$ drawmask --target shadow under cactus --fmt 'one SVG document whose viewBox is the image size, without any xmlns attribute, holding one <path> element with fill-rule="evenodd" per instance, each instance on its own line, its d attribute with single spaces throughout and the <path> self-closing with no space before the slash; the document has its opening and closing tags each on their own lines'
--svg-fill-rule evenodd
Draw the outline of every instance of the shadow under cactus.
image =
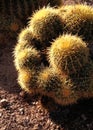
<svg viewBox="0 0 93 130">
<path fill-rule="evenodd" d="M 54 111 L 50 112 L 50 117 L 53 121 L 54 122 L 62 127 L 66 130 L 91 130 L 93 129 L 93 99 L 88 99 L 84 100 L 78 101 L 78 103 L 70 106 L 65 107 L 59 106 L 58 107 L 56 110 L 57 111 Z"/>
</svg>

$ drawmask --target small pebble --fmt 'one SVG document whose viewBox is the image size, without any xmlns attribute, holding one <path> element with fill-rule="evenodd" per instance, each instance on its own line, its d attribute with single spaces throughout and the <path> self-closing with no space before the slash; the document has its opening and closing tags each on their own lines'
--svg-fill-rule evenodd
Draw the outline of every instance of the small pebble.
<svg viewBox="0 0 93 130">
<path fill-rule="evenodd" d="M 27 97 L 26 96 L 26 92 L 22 91 L 18 94 L 23 98 Z"/>
<path fill-rule="evenodd" d="M 83 114 L 82 113 L 81 117 L 83 120 L 87 120 L 86 116 Z"/>
<path fill-rule="evenodd" d="M 22 108 L 19 109 L 21 115 L 24 115 L 24 109 Z"/>
<path fill-rule="evenodd" d="M 35 124 L 37 125 L 34 125 L 33 130 L 39 130 L 39 124 Z"/>
<path fill-rule="evenodd" d="M 8 101 L 6 99 L 2 99 L 0 102 L 1 107 L 6 108 L 8 105 Z"/>
<path fill-rule="evenodd" d="M 0 113 L 0 117 L 2 117 L 2 113 Z"/>
</svg>

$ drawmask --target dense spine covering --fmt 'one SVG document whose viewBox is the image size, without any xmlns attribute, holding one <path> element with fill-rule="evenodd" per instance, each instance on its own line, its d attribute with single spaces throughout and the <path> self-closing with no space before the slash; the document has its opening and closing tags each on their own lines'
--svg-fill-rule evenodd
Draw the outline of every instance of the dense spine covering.
<svg viewBox="0 0 93 130">
<path fill-rule="evenodd" d="M 54 68 L 45 68 L 43 71 L 42 70 L 38 76 L 38 83 L 39 89 L 41 94 L 52 98 L 59 104 L 64 105 L 73 104 L 71 103 L 76 103 L 77 99 L 78 99 L 78 95 L 75 92 L 73 88 L 73 84 L 67 77 L 63 77 L 63 76 L 58 74 L 55 70 L 52 69 Z"/>
<path fill-rule="evenodd" d="M 64 20 L 66 24 L 65 29 L 65 31 L 73 34 L 79 34 L 77 35 L 82 36 L 82 38 L 86 41 L 93 40 L 93 8 L 90 6 L 81 4 L 79 5 L 68 6 L 68 9 L 66 8 L 65 7 L 66 11 L 63 11 L 64 9 L 63 7 L 63 10 L 61 8 L 62 17 Z"/>
<path fill-rule="evenodd" d="M 23 50 L 21 50 L 18 54 L 17 52 L 17 56 L 15 58 L 15 62 L 14 60 L 16 68 L 16 69 L 20 71 L 22 69 L 28 68 L 31 69 L 35 69 L 39 67 L 40 67 L 41 61 L 40 55 L 38 51 L 34 48 L 30 47 L 32 48 L 26 48 Z"/>
<path fill-rule="evenodd" d="M 63 33 L 63 29 L 64 23 L 61 17 L 60 17 L 55 9 L 50 7 L 43 7 L 40 11 L 39 9 L 36 13 L 35 12 L 31 18 L 31 20 L 29 22 L 29 27 L 31 26 L 33 34 L 36 39 L 40 40 L 40 42 L 43 42 L 47 44 L 47 43 L 51 41 L 55 38 L 59 36 L 59 34 L 62 34 Z M 44 45 L 47 46 L 49 45 Z"/>
<path fill-rule="evenodd" d="M 87 63 L 88 63 L 89 51 L 87 47 L 85 42 L 82 41 L 82 39 L 76 36 L 71 35 L 69 34 L 65 34 L 67 35 L 63 35 L 58 38 L 52 43 L 51 48 L 50 47 L 48 54 L 49 52 L 49 57 L 50 65 L 54 67 L 56 69 L 58 69 L 58 71 L 64 74 L 70 74 L 79 72 L 82 67 Z"/>
<path fill-rule="evenodd" d="M 41 93 L 44 95 L 48 95 L 48 94 L 52 96 L 52 95 L 56 94 L 54 95 L 59 96 L 60 95 L 60 91 L 61 89 L 62 83 L 59 76 L 56 72 L 54 72 L 52 68 L 48 68 L 48 67 L 44 69 L 40 72 L 40 73 L 38 77 L 38 85 L 40 90 L 41 88 Z"/>
<path fill-rule="evenodd" d="M 21 68 L 28 67 L 33 68 L 37 66 L 35 65 L 39 66 L 38 65 L 41 61 L 40 53 L 38 49 L 38 45 L 39 47 L 38 43 L 34 38 L 32 34 L 31 30 L 27 29 L 29 28 L 24 28 L 26 29 L 23 29 L 21 33 L 20 33 L 18 38 L 18 42 L 15 47 L 14 50 L 13 55 L 14 53 L 14 61 L 16 69 L 19 70 Z"/>
<path fill-rule="evenodd" d="M 36 84 L 37 80 L 38 71 L 36 71 L 32 69 L 31 70 L 26 68 L 27 69 L 21 69 L 21 70 L 18 74 L 18 82 L 22 89 L 25 91 L 34 95 L 34 94 L 38 93 L 37 86 L 37 82 Z"/>
<path fill-rule="evenodd" d="M 87 43 L 82 40 L 79 36 L 70 34 L 66 34 L 60 35 L 60 33 L 63 33 L 63 28 L 64 24 L 60 14 L 58 14 L 58 10 L 54 11 L 56 10 L 53 8 L 47 7 L 43 7 L 42 9 L 33 14 L 30 21 L 28 26 L 21 31 L 18 38 L 18 42 L 14 50 L 14 60 L 15 66 L 18 72 L 18 82 L 23 90 L 24 90 L 29 93 L 37 94 L 38 93 L 42 95 L 47 96 L 54 99 L 55 102 L 62 105 L 66 105 L 76 103 L 78 99 L 84 98 L 88 98 L 93 97 L 93 63 L 91 59 L 90 58 L 89 50 L 87 46 Z M 68 13 L 68 10 L 66 6 L 62 11 L 64 12 L 63 18 L 65 16 L 66 10 Z M 75 7 L 73 6 L 69 6 L 69 10 L 70 10 Z M 48 64 L 46 65 L 44 60 L 48 60 Z M 52 40 L 55 38 L 54 42 Z M 62 29 L 60 32 L 60 28 Z M 50 43 L 51 45 L 47 44 Z M 57 19 L 58 21 L 55 20 Z M 60 24 L 61 26 L 58 25 Z M 83 36 L 83 31 L 82 34 Z"/>
<path fill-rule="evenodd" d="M 31 30 L 28 29 L 28 28 L 24 28 L 26 29 L 23 29 L 18 38 L 18 42 L 15 47 L 14 50 L 14 62 L 16 69 L 18 72 L 18 82 L 23 90 L 29 93 L 37 94 L 36 90 L 36 86 L 37 76 L 40 70 L 41 66 L 41 57 L 40 52 L 41 51 L 37 50 L 37 42 L 34 38 L 32 34 Z"/>
<path fill-rule="evenodd" d="M 31 30 L 27 27 L 28 28 L 25 28 L 20 32 L 18 37 L 18 41 L 15 48 L 14 53 L 15 54 L 24 49 L 25 48 L 29 48 L 30 47 L 37 48 L 35 49 L 40 50 L 41 49 L 41 45 L 39 41 L 35 39 L 33 35 Z"/>
<path fill-rule="evenodd" d="M 82 97 L 85 98 L 93 97 L 93 63 L 90 59 L 89 61 L 85 66 L 81 68 L 80 72 L 72 75 L 71 74 L 69 78 L 72 80 L 72 81 L 74 85 L 74 90 L 77 92 L 75 93 L 79 93 L 78 94 L 81 99 Z"/>
</svg>

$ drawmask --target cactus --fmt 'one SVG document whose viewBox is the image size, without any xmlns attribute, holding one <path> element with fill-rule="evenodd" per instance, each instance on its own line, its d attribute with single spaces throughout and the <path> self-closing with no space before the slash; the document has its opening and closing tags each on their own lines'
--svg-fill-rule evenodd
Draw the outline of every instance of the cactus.
<svg viewBox="0 0 93 130">
<path fill-rule="evenodd" d="M 23 23 L 18 19 L 14 18 L 16 17 L 10 16 L 12 17 L 8 16 L 3 16 L 1 13 L 0 16 L 0 33 L 4 35 L 4 38 L 8 37 L 7 36 L 11 38 L 16 38 L 18 33 L 19 33 L 20 29 L 23 27 Z M 0 40 L 1 40 L 1 39 L 0 38 Z"/>
<path fill-rule="evenodd" d="M 26 0 L 28 1 L 22 0 L 15 0 L 17 1 L 10 0 L 8 1 L 0 0 L 0 13 L 4 15 L 8 15 L 13 16 L 13 15 L 17 18 L 24 19 L 26 15 L 26 17 L 28 17 L 32 14 L 31 13 L 37 9 L 38 9 L 44 6 L 47 6 L 48 4 L 53 7 L 54 6 L 60 6 L 62 4 L 62 0 Z"/>
<path fill-rule="evenodd" d="M 37 87 L 36 83 L 37 79 L 38 71 L 36 71 L 32 69 L 30 70 L 26 68 L 25 70 L 21 70 L 18 74 L 18 82 L 21 88 L 28 93 L 33 94 L 33 95 L 37 93 L 38 93 L 36 87 Z"/>
<path fill-rule="evenodd" d="M 49 3 L 51 7 L 52 6 L 58 6 L 62 3 L 61 0 L 14 0 L 16 1 L 12 0 L 7 0 L 9 1 L 4 0 L 0 0 L 0 32 L 4 32 L 2 33 L 5 35 L 7 32 L 7 36 L 8 35 L 13 38 L 15 38 L 21 29 L 22 28 L 26 25 L 27 21 L 27 19 L 30 15 L 31 17 L 32 12 L 36 10 L 37 9 L 42 8 L 40 7 L 47 6 Z M 3 33 L 5 32 L 6 30 L 6 33 Z"/>
<path fill-rule="evenodd" d="M 50 47 L 48 54 L 49 52 L 48 56 L 49 54 L 48 58 L 49 56 L 50 65 L 56 69 L 60 72 L 67 75 L 74 73 L 75 73 L 79 72 L 82 67 L 88 62 L 89 51 L 87 47 L 85 42 L 82 41 L 82 39 L 76 36 L 73 36 L 69 34 L 65 34 L 67 35 L 63 35 L 56 39 L 52 44 L 51 49 Z"/>
<path fill-rule="evenodd" d="M 72 9 L 74 5 L 63 5 L 61 6 L 57 9 L 59 14 L 62 16 L 63 14 L 64 16 L 64 13 Z"/>
<path fill-rule="evenodd" d="M 19 73 L 18 81 L 21 86 L 21 88 L 28 92 L 29 93 L 37 94 L 38 93 L 42 95 L 47 96 L 51 98 L 57 103 L 64 106 L 65 105 L 67 105 L 72 104 L 78 102 L 76 101 L 82 98 L 82 97 L 84 98 L 93 97 L 93 83 L 92 79 L 93 75 L 93 64 L 90 60 L 89 64 L 87 64 L 83 67 L 79 73 L 68 76 L 61 75 L 56 72 L 53 68 L 46 68 L 41 71 L 37 72 L 36 72 L 33 70 L 28 70 L 26 69 L 25 71 L 23 70 L 20 72 Z"/>
<path fill-rule="evenodd" d="M 27 26 L 27 28 L 24 28 L 21 32 L 18 37 L 18 46 L 21 46 L 19 47 L 21 50 L 28 47 L 33 47 L 37 49 L 37 50 L 41 50 L 42 47 L 40 42 L 34 38 L 33 34 L 32 33 L 31 28 L 30 30 Z"/>
<path fill-rule="evenodd" d="M 33 15 L 31 18 L 31 20 L 29 22 L 29 28 L 31 25 L 33 36 L 34 34 L 34 37 L 42 42 L 46 43 L 45 44 L 45 47 L 50 45 L 51 44 L 47 44 L 59 35 L 59 34 L 63 32 L 63 22 L 62 18 L 58 15 L 56 10 L 52 8 L 48 7 L 44 8 L 46 7 L 43 8 L 39 10 L 35 13 Z"/>
<path fill-rule="evenodd" d="M 66 34 L 62 35 L 64 29 L 69 32 L 70 31 L 74 34 L 68 25 L 69 25 L 69 21 L 68 23 L 65 18 L 70 11 L 71 10 L 75 9 L 76 6 L 77 10 L 80 6 L 80 10 L 81 12 L 81 8 L 84 8 L 86 13 L 86 10 L 90 9 L 89 8 L 88 6 L 82 5 L 75 5 L 67 7 L 69 6 L 64 6 L 64 8 L 63 9 L 59 11 L 53 8 L 47 6 L 37 11 L 32 16 L 28 26 L 22 30 L 18 37 L 18 42 L 14 50 L 14 63 L 16 68 L 18 72 L 18 82 L 20 85 L 22 89 L 31 94 L 40 94 L 48 97 L 53 99 L 56 103 L 63 105 L 67 105 L 75 103 L 80 99 L 82 98 L 93 97 L 93 83 L 92 79 L 93 75 L 93 63 L 89 56 L 89 50 L 87 46 L 87 43 L 82 40 L 81 38 L 76 35 L 68 34 Z M 85 31 L 83 34 L 83 32 L 85 28 L 85 25 L 79 29 L 84 28 L 80 33 L 78 33 L 78 34 L 82 33 L 83 36 L 85 36 Z M 12 25 L 12 29 L 16 30 L 17 26 Z M 92 34 L 92 29 L 89 28 L 89 35 Z M 83 18 L 87 19 L 88 13 L 85 18 L 85 14 Z M 78 11 L 76 11 L 76 18 L 77 17 Z M 89 17 L 88 21 L 89 20 L 93 17 Z M 83 12 L 80 17 L 83 16 Z M 62 19 L 61 13 L 62 13 L 63 17 Z M 73 23 L 71 27 L 74 27 Z M 75 26 L 80 27 L 80 24 L 79 26 L 75 25 Z M 90 10 L 92 10 L 91 6 Z M 65 23 L 66 21 L 66 25 L 65 27 Z M 91 26 L 92 28 L 92 24 L 91 22 Z M 87 36 L 87 32 L 86 30 L 86 34 Z"/>
<path fill-rule="evenodd" d="M 22 55 L 22 54 L 24 55 L 26 55 L 22 53 L 24 53 L 23 50 L 25 50 L 27 47 L 27 49 L 30 48 L 34 48 L 38 51 L 39 51 L 40 54 L 38 55 L 41 55 L 41 60 L 39 61 L 42 61 L 44 65 L 49 63 L 47 62 L 46 57 L 46 51 L 43 50 L 43 44 L 34 38 L 31 30 L 27 27 L 28 28 L 23 29 L 19 35 L 18 37 L 18 41 L 14 49 L 14 50 L 13 54 L 14 52 L 14 57 L 15 61 L 14 61 L 16 65 L 16 66 L 20 66 L 17 64 L 19 64 L 18 60 L 19 62 L 19 58 L 17 57 L 21 57 L 19 55 L 23 56 Z"/>
<path fill-rule="evenodd" d="M 23 29 L 19 35 L 18 37 L 17 44 L 15 46 L 13 54 L 14 54 L 14 58 L 16 58 L 19 52 L 23 50 L 24 48 L 33 47 L 34 47 L 33 36 L 31 32 L 28 28 L 24 29 Z"/>
<path fill-rule="evenodd" d="M 93 40 L 93 8 L 90 6 L 81 4 L 79 5 L 75 5 L 71 7 L 71 5 L 69 9 L 66 9 L 68 10 L 64 12 L 64 15 L 62 12 L 62 17 L 66 25 L 64 29 L 65 29 L 66 32 L 69 32 L 73 34 L 79 34 L 77 35 L 82 36 L 82 38 L 86 41 Z"/>
<path fill-rule="evenodd" d="M 57 96 L 59 96 L 61 87 L 62 85 L 61 81 L 56 72 L 55 74 L 52 69 L 48 67 L 49 68 L 46 68 L 40 72 L 39 76 L 38 77 L 38 85 L 40 90 L 41 88 L 42 92 L 41 91 L 42 94 L 47 93 L 47 94 L 51 93 L 52 96 L 52 93 L 56 93 Z"/>
<path fill-rule="evenodd" d="M 74 88 L 75 92 L 78 93 L 79 97 L 82 98 L 82 97 L 85 98 L 93 97 L 93 63 L 90 59 L 89 62 L 82 68 L 81 68 L 80 72 L 72 75 L 70 75 L 70 79 L 71 79 L 75 87 Z"/>
<path fill-rule="evenodd" d="M 37 83 L 39 87 L 40 94 L 50 97 L 54 99 L 56 103 L 63 105 L 66 105 L 71 104 L 76 102 L 78 98 L 77 95 L 76 96 L 73 90 L 73 85 L 70 80 L 69 80 L 65 77 L 63 77 L 53 70 L 53 68 L 47 68 L 40 72 L 39 76 L 38 74 L 38 79 Z"/>
<path fill-rule="evenodd" d="M 39 67 L 40 67 L 41 63 L 41 60 L 39 52 L 34 48 L 30 47 L 31 48 L 26 48 L 18 53 L 17 54 L 15 57 L 14 61 L 16 69 L 19 70 L 27 68 L 31 69 L 35 69 Z"/>
<path fill-rule="evenodd" d="M 34 38 L 31 30 L 27 27 L 23 29 L 22 30 L 19 34 L 18 37 L 18 41 L 19 43 L 27 41 L 29 44 L 33 39 Z"/>
<path fill-rule="evenodd" d="M 23 29 L 19 35 L 18 37 L 18 41 L 14 49 L 14 53 L 13 51 L 14 57 L 14 62 L 17 70 L 19 70 L 20 67 L 24 67 L 23 66 L 28 64 L 31 62 L 32 64 L 33 60 L 32 62 L 30 61 L 28 60 L 31 60 L 32 56 L 34 59 L 35 57 L 34 62 L 37 58 L 37 62 L 41 63 L 39 62 L 41 61 L 40 59 L 40 55 L 38 50 L 40 50 L 40 44 L 33 36 L 31 31 L 28 27 L 24 29 Z M 30 66 L 33 67 L 35 66 L 33 65 Z M 30 67 L 29 65 L 28 66 Z"/>
</svg>

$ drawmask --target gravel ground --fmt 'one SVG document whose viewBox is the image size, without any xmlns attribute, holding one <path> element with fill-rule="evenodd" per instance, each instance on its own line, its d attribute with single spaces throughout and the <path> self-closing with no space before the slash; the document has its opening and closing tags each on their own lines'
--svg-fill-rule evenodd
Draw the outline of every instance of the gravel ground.
<svg viewBox="0 0 93 130">
<path fill-rule="evenodd" d="M 8 40 L 5 40 L 5 43 L 1 44 L 0 45 L 0 130 L 93 130 L 93 99 L 89 99 L 80 101 L 76 104 L 70 106 L 64 107 L 60 106 L 57 104 L 55 104 L 53 100 L 46 97 L 41 98 L 40 95 L 35 96 L 31 96 L 21 91 L 19 86 L 17 83 L 17 73 L 13 64 L 13 58 L 12 54 L 14 46 L 16 41 L 11 39 Z M 67 4 L 71 3 L 71 4 L 75 3 L 75 1 L 75 0 L 73 1 L 68 0 L 64 3 Z M 87 4 L 92 4 L 93 0 L 87 0 L 85 1 L 89 3 Z M 81 0 L 77 0 L 76 2 L 79 1 Z M 48 102 L 48 106 L 46 105 Z"/>
</svg>

